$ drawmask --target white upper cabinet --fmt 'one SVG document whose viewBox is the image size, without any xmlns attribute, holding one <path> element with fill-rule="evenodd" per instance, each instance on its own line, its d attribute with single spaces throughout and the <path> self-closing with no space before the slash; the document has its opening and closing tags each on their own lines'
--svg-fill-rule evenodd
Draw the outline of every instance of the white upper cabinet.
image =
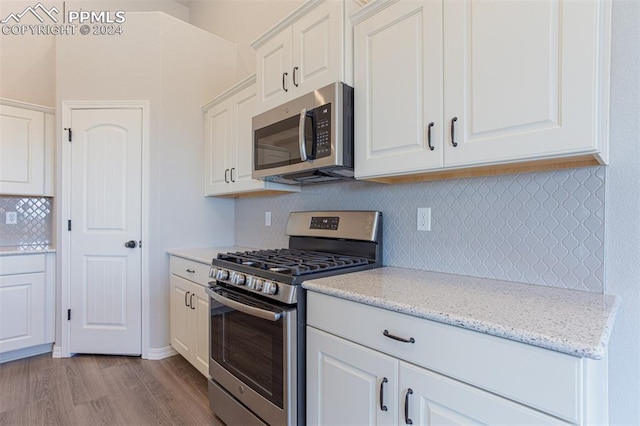
<svg viewBox="0 0 640 426">
<path fill-rule="evenodd" d="M 20 195 L 53 196 L 54 132 L 53 109 L 6 100 L 1 100 L 0 105 L 0 194 L 9 195 Z"/>
<path fill-rule="evenodd" d="M 433 1 L 420 2 L 400 1 L 368 18 L 354 28 L 355 47 L 354 52 L 355 74 L 354 80 L 355 128 L 356 147 L 355 152 L 356 177 L 363 177 L 396 173 L 400 168 L 408 172 L 442 167 L 443 156 L 442 141 L 443 92 L 442 25 L 442 3 Z"/>
<path fill-rule="evenodd" d="M 278 105 L 336 81 L 342 81 L 352 85 L 352 70 L 350 57 L 352 50 L 350 46 L 352 41 L 351 32 L 345 30 L 347 2 L 340 0 L 312 0 L 306 2 L 299 8 L 260 38 L 252 43 L 252 47 L 256 49 L 257 63 L 257 90 L 258 96 L 256 114 L 263 112 Z"/>
<path fill-rule="evenodd" d="M 607 163 L 610 2 L 597 0 L 487 1 L 483 0 L 437 1 L 379 1 L 370 4 L 354 15 L 354 84 L 356 96 L 356 178 L 376 178 L 491 165 L 493 170 L 517 171 L 517 167 L 548 168 Z"/>
<path fill-rule="evenodd" d="M 255 74 L 226 91 L 203 108 L 205 125 L 205 196 L 228 196 L 235 197 L 250 194 L 260 194 L 264 192 L 298 192 L 301 188 L 297 185 L 281 184 L 252 179 L 253 151 L 252 118 L 255 113 L 256 87 L 255 82 Z"/>
</svg>

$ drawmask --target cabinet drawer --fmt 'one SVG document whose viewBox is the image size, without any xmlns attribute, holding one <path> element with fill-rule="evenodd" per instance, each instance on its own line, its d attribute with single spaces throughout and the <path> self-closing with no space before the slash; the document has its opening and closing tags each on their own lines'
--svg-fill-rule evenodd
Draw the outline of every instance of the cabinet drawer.
<svg viewBox="0 0 640 426">
<path fill-rule="evenodd" d="M 39 254 L 33 255 L 14 255 L 0 256 L 0 275 L 6 275 L 23 274 L 39 272 L 45 272 L 45 254 Z"/>
<path fill-rule="evenodd" d="M 204 286 L 208 286 L 209 278 L 210 265 L 174 256 L 171 256 L 170 261 L 170 271 L 171 273 Z"/>
<path fill-rule="evenodd" d="M 308 296 L 307 324 L 312 326 L 467 383 L 471 384 L 573 422 L 580 423 L 582 410 L 581 395 L 583 362 L 579 358 L 493 336 L 321 294 L 310 292 Z M 414 338 L 414 343 L 401 342 L 385 336 L 384 330 L 393 335 L 406 339 Z"/>
</svg>

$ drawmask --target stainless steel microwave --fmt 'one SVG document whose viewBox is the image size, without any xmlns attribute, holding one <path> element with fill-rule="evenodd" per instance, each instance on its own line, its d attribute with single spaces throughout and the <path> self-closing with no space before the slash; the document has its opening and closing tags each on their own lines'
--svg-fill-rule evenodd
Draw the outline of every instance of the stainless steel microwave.
<svg viewBox="0 0 640 426">
<path fill-rule="evenodd" d="M 295 99 L 252 118 L 253 138 L 253 178 L 285 183 L 319 183 L 353 178 L 354 107 L 353 100 L 353 88 L 341 82 L 337 82 Z"/>
</svg>

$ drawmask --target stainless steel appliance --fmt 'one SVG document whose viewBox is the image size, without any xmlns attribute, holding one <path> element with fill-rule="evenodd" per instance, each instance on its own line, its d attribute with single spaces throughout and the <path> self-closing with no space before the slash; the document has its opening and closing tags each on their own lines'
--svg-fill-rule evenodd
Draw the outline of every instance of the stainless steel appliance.
<svg viewBox="0 0 640 426">
<path fill-rule="evenodd" d="M 354 139 L 353 88 L 341 82 L 337 82 L 295 99 L 254 117 L 252 121 L 253 135 L 253 178 L 268 180 L 285 183 L 316 183 L 353 178 L 353 143 Z"/>
<path fill-rule="evenodd" d="M 209 399 L 212 410 L 227 424 L 258 425 L 305 425 L 305 351 L 306 295 L 300 284 L 306 280 L 369 269 L 382 266 L 382 213 L 374 211 L 290 212 L 286 232 L 289 237 L 289 248 L 220 254 L 212 263 L 210 275 L 213 279 L 207 291 L 211 298 Z"/>
</svg>

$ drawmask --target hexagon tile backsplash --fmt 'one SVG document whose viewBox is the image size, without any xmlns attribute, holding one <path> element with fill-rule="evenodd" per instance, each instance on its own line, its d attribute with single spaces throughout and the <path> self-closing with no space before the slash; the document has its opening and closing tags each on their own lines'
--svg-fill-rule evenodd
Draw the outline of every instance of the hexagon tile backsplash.
<svg viewBox="0 0 640 426">
<path fill-rule="evenodd" d="M 259 247 L 284 247 L 288 245 L 285 229 L 288 212 L 302 210 L 381 210 L 384 217 L 384 236 L 383 263 L 387 265 L 521 282 L 602 293 L 604 286 L 604 223 L 605 167 L 591 167 L 578 169 L 397 185 L 388 185 L 354 181 L 303 187 L 302 193 L 269 197 L 241 198 L 236 201 L 236 245 Z M 417 207 L 431 207 L 432 232 L 416 232 Z M 272 227 L 264 227 L 264 211 L 272 211 Z"/>
</svg>

